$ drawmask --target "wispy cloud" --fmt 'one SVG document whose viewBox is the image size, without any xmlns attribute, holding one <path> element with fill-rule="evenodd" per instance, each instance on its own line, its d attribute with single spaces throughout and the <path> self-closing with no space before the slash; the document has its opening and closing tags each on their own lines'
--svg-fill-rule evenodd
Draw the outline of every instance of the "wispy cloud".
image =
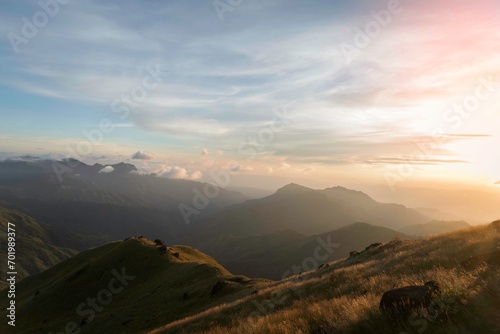
<svg viewBox="0 0 500 334">
<path fill-rule="evenodd" d="M 72 2 L 15 56 L 8 50 L 0 50 L 5 75 L 0 79 L 0 89 L 5 89 L 5 105 L 20 105 L 16 113 L 41 128 L 71 129 L 71 143 L 82 141 L 80 121 L 99 124 L 100 119 L 109 118 L 115 121 L 116 132 L 104 138 L 106 142 L 93 156 L 119 154 L 124 152 L 122 145 L 135 146 L 136 141 L 155 151 L 155 156 L 143 151 L 136 152 L 131 159 L 149 161 L 162 154 L 156 149 L 166 149 L 165 153 L 192 152 L 193 157 L 207 156 L 216 157 L 224 150 L 224 158 L 238 157 L 238 146 L 250 138 L 259 145 L 258 136 L 273 117 L 272 108 L 292 103 L 289 111 L 295 117 L 292 125 L 276 134 L 259 154 L 259 161 L 270 166 L 259 168 L 242 163 L 234 165 L 248 172 L 285 170 L 281 162 L 292 166 L 288 171 L 315 172 L 311 165 L 396 164 L 410 156 L 418 143 L 429 141 L 434 129 L 443 128 L 447 138 L 446 143 L 437 145 L 429 155 L 420 159 L 410 159 L 414 164 L 439 165 L 456 165 L 467 162 L 479 163 L 466 155 L 495 131 L 490 125 L 500 121 L 497 110 L 485 116 L 496 104 L 490 103 L 466 120 L 468 126 L 461 129 L 446 129 L 445 113 L 456 101 L 473 91 L 478 77 L 489 74 L 500 81 L 500 65 L 498 35 L 500 24 L 497 15 L 499 2 L 492 0 L 442 2 L 422 1 L 405 2 L 403 12 L 348 64 L 339 49 L 339 43 L 353 41 L 355 28 L 361 28 L 372 19 L 370 12 L 387 6 L 387 1 L 336 1 L 307 3 L 296 0 L 245 3 L 224 22 L 220 22 L 210 2 L 194 7 L 176 0 L 167 4 L 130 2 L 117 5 L 98 1 Z M 125 120 L 119 120 L 110 107 L 111 103 L 142 83 L 146 67 L 157 65 L 169 73 L 165 81 L 137 106 L 133 107 Z M 19 30 L 21 18 L 39 9 L 35 2 L 22 6 L 9 3 L 0 15 L 0 34 Z M 172 163 L 163 172 L 165 177 L 193 178 L 199 175 L 184 169 L 199 170 L 179 163 Z M 13 119 L 7 120 L 12 111 L 0 106 L 0 113 L 6 126 L 15 134 L 25 132 Z M 60 140 L 43 141 L 50 150 L 65 152 L 69 136 L 60 135 Z M 51 132 L 28 134 L 24 149 Z M 40 102 L 48 104 L 46 119 L 38 121 Z M 15 150 L 21 150 L 21 143 L 12 144 L 9 133 L 1 140 Z M 467 149 L 453 143 L 466 140 Z"/>
<path fill-rule="evenodd" d="M 137 151 L 137 152 L 133 154 L 131 158 L 134 160 L 152 160 L 155 158 L 154 155 L 151 154 L 147 152 L 141 151 Z"/>
</svg>

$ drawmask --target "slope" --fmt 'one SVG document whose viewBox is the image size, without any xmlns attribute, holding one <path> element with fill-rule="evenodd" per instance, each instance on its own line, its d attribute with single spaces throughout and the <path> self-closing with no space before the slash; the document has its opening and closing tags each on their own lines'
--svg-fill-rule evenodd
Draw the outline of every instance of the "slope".
<svg viewBox="0 0 500 334">
<path fill-rule="evenodd" d="M 492 226 L 480 226 L 429 238 L 410 241 L 393 241 L 363 252 L 356 256 L 336 261 L 320 269 L 292 277 L 279 283 L 271 283 L 249 298 L 228 304 L 160 327 L 150 333 L 201 333 L 208 334 L 225 333 L 229 334 L 254 333 L 343 333 L 347 334 L 412 333 L 499 333 L 500 326 L 500 233 Z M 422 284 L 429 280 L 436 280 L 441 287 L 441 294 L 434 303 L 432 314 L 415 315 L 402 325 L 393 323 L 381 314 L 378 307 L 382 294 L 389 289 L 409 285 Z"/>
<path fill-rule="evenodd" d="M 15 242 L 16 258 L 15 262 L 19 280 L 45 270 L 66 259 L 76 254 L 75 250 L 55 246 L 53 235 L 53 230 L 48 226 L 39 223 L 30 217 L 17 211 L 5 209 L 0 207 L 0 255 L 3 259 L 7 259 L 7 232 L 8 222 L 15 225 L 10 227 L 15 230 L 16 235 Z M 0 290 L 3 290 L 7 285 L 6 280 L 7 266 L 7 262 L 2 259 L 0 269 Z"/>
<path fill-rule="evenodd" d="M 16 329 L 18 333 L 37 332 L 60 332 L 68 329 L 93 333 L 139 333 L 165 322 L 169 322 L 230 300 L 250 294 L 260 282 L 250 280 L 241 276 L 234 276 L 208 256 L 190 247 L 184 246 L 162 247 L 144 238 L 132 238 L 125 241 L 118 241 L 93 249 L 82 252 L 71 258 L 40 274 L 32 276 L 18 283 L 16 296 L 17 314 Z M 6 295 L 1 295 L 0 300 L 1 305 L 6 305 Z M 6 322 L 1 322 L 0 332 L 6 332 Z M 1 313 L 5 320 L 5 308 Z"/>
</svg>

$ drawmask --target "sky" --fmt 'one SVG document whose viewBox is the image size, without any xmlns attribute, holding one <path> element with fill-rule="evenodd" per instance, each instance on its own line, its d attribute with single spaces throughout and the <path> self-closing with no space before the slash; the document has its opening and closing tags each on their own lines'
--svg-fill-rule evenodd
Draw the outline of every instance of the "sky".
<svg viewBox="0 0 500 334">
<path fill-rule="evenodd" d="M 24 1 L 4 0 L 0 5 L 0 160 L 28 155 L 51 159 L 76 158 L 87 163 L 109 163 L 123 161 L 133 163 L 144 173 L 154 172 L 164 177 L 210 181 L 216 173 L 231 173 L 234 185 L 266 188 L 291 181 L 316 186 L 364 183 L 385 185 L 390 189 L 407 184 L 441 183 L 500 188 L 500 133 L 500 2 L 496 0 L 393 1 L 245 0 L 187 1 L 92 1 L 58 0 Z"/>
</svg>

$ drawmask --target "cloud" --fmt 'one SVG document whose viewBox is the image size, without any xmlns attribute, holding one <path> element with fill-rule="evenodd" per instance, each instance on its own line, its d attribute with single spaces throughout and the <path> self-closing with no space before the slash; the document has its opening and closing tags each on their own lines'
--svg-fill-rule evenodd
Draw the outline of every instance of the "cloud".
<svg viewBox="0 0 500 334">
<path fill-rule="evenodd" d="M 285 162 L 283 162 L 279 165 L 279 169 L 287 169 L 291 168 L 291 165 Z"/>
<path fill-rule="evenodd" d="M 104 173 L 111 173 L 115 171 L 114 167 L 110 166 L 106 166 L 100 170 L 99 173 L 99 174 Z"/>
<path fill-rule="evenodd" d="M 40 160 L 40 157 L 27 154 L 27 155 L 18 156 L 10 158 L 7 160 L 16 161 L 31 161 Z"/>
<path fill-rule="evenodd" d="M 172 179 L 178 179 L 197 180 L 201 178 L 203 174 L 199 171 L 195 171 L 191 173 L 190 173 L 184 168 L 177 166 L 173 166 L 175 167 L 168 167 L 156 173 L 160 177 Z"/>
<path fill-rule="evenodd" d="M 470 163 L 469 161 L 454 159 L 438 159 L 426 158 L 420 159 L 412 157 L 373 157 L 373 158 L 362 161 L 367 164 L 396 164 L 409 165 L 407 164 L 414 165 L 426 165 L 447 164 L 457 164 Z"/>
<path fill-rule="evenodd" d="M 132 159 L 137 160 L 153 160 L 155 157 L 151 154 L 146 152 L 140 151 L 138 151 L 132 155 Z"/>
<path fill-rule="evenodd" d="M 143 147 L 153 150 L 157 142 L 156 131 L 165 132 L 171 136 L 191 139 L 175 141 L 179 152 L 188 147 L 199 147 L 193 154 L 200 156 L 199 148 L 210 147 L 201 155 L 217 156 L 216 147 L 231 155 L 235 144 L 260 134 L 274 107 L 293 102 L 296 121 L 282 132 L 274 134 L 274 141 L 263 146 L 262 159 L 273 159 L 274 170 L 285 169 L 289 172 L 304 164 L 397 164 L 400 156 L 410 156 L 421 136 L 429 135 L 428 130 L 444 125 L 431 120 L 441 118 L 458 97 L 472 93 L 478 77 L 488 73 L 497 78 L 500 58 L 486 56 L 499 53 L 499 44 L 495 42 L 499 29 L 497 0 L 483 1 L 478 5 L 464 1 L 452 9 L 427 1 L 405 5 L 404 20 L 384 28 L 383 33 L 351 63 L 347 64 L 339 49 L 340 42 L 353 43 L 353 28 L 366 26 L 378 4 L 361 8 L 352 2 L 329 1 L 312 4 L 297 0 L 245 3 L 245 11 L 225 13 L 233 19 L 245 17 L 230 29 L 220 23 L 211 3 L 194 7 L 181 2 L 139 4 L 129 1 L 118 7 L 101 2 L 76 2 L 65 9 L 65 13 L 44 28 L 43 41 L 19 46 L 23 49 L 16 59 L 7 57 L 4 76 L 0 83 L 21 92 L 49 97 L 55 104 L 59 98 L 84 106 L 102 104 L 102 110 L 109 110 L 111 102 L 126 94 L 148 77 L 146 67 L 160 65 L 169 75 L 117 125 L 131 144 L 136 134 L 132 126 L 144 130 L 144 141 L 150 140 L 152 145 Z M 470 157 L 457 155 L 447 160 L 457 146 L 438 146 L 425 160 L 411 162 L 421 164 L 449 164 Z M 19 31 L 19 17 L 25 15 L 8 7 L 0 15 L 0 32 Z M 50 126 L 68 129 L 68 133 L 81 132 L 80 120 L 49 116 Z M 484 135 L 448 134 L 448 143 Z M 151 154 L 140 151 L 131 157 L 136 160 L 154 160 Z M 478 118 L 477 124 L 495 124 L 499 116 L 490 119 Z M 9 145 L 18 145 L 13 138 L 0 135 L 0 142 L 8 140 Z M 29 13 L 39 9 L 34 1 L 23 13 Z M 473 129 L 479 133 L 493 131 L 482 126 Z M 9 112 L 3 108 L 7 124 L 18 124 L 9 120 Z M 359 134 L 385 130 L 377 136 Z M 183 162 L 170 162 L 171 165 L 188 166 Z M 279 14 L 280 23 L 269 19 Z M 53 151 L 58 143 L 45 146 Z M 444 133 L 452 131 L 445 123 Z M 297 30 L 297 19 L 300 15 L 301 23 Z M 278 163 L 285 160 L 294 166 Z M 483 54 L 484 61 L 476 61 Z"/>
<path fill-rule="evenodd" d="M 242 173 L 249 172 L 254 170 L 253 168 L 249 166 L 239 165 L 232 165 L 228 167 L 228 170 L 231 172 L 237 172 Z"/>
</svg>

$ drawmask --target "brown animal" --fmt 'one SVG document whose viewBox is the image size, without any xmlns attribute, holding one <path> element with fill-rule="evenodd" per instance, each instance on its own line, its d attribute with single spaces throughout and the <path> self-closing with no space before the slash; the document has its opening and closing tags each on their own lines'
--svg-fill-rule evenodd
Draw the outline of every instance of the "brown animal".
<svg viewBox="0 0 500 334">
<path fill-rule="evenodd" d="M 396 317 L 409 315 L 412 311 L 420 309 L 428 309 L 434 295 L 439 293 L 440 289 L 438 283 L 435 281 L 428 281 L 422 286 L 408 286 L 391 290 L 384 293 L 380 302 L 379 307 L 382 312 L 392 317 Z"/>
</svg>

